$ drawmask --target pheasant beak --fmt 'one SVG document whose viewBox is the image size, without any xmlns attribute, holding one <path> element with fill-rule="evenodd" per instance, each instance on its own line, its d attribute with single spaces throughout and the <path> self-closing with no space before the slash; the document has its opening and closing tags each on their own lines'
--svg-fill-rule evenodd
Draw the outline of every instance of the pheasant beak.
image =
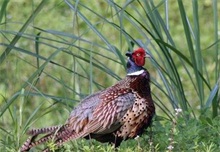
<svg viewBox="0 0 220 152">
<path fill-rule="evenodd" d="M 151 58 L 151 56 L 150 55 L 146 53 L 145 56 L 145 58 Z"/>
</svg>

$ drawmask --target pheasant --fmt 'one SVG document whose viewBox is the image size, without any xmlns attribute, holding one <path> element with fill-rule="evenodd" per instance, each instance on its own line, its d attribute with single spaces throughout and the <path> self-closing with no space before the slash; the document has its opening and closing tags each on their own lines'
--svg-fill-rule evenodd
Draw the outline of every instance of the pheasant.
<svg viewBox="0 0 220 152">
<path fill-rule="evenodd" d="M 138 135 L 142 134 L 145 128 L 149 126 L 155 113 L 155 107 L 151 96 L 150 83 L 150 73 L 143 67 L 145 63 L 145 57 L 149 57 L 143 48 L 139 48 L 131 52 L 125 54 L 128 58 L 127 65 L 127 76 L 116 84 L 104 90 L 98 92 L 87 97 L 79 103 L 79 105 L 71 112 L 70 116 L 64 125 L 30 130 L 27 134 L 31 135 L 24 144 L 20 148 L 21 151 L 27 151 L 31 148 L 38 145 L 52 140 L 57 147 L 61 146 L 63 143 L 73 139 L 83 138 L 90 139 L 94 139 L 100 142 L 106 142 L 111 143 L 118 147 L 122 141 L 130 138 L 134 138 Z M 35 140 L 39 134 L 46 134 L 46 135 L 37 140 Z M 46 147 L 45 152 L 50 151 L 50 149 Z"/>
</svg>

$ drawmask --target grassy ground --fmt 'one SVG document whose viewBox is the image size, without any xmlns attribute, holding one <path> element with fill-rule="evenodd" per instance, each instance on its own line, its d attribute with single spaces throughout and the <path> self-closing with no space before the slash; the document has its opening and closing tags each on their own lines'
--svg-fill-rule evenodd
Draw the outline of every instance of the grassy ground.
<svg viewBox="0 0 220 152">
<path fill-rule="evenodd" d="M 220 147 L 219 86 L 220 57 L 219 48 L 219 23 L 220 5 L 217 0 L 209 1 L 181 1 L 171 0 L 167 2 L 158 0 L 145 2 L 133 1 L 122 2 L 102 1 L 96 1 L 89 3 L 84 0 L 80 1 L 60 0 L 47 1 L 3 0 L 0 4 L 1 9 L 0 14 L 0 113 L 0 151 L 17 151 L 27 137 L 25 133 L 28 129 L 65 123 L 72 109 L 85 96 L 112 85 L 125 76 L 125 53 L 129 49 L 133 49 L 132 45 L 144 47 L 152 55 L 152 59 L 146 61 L 146 68 L 150 71 L 152 79 L 152 91 L 157 113 L 152 128 L 148 128 L 143 136 L 135 140 L 129 140 L 123 143 L 119 150 L 120 151 L 217 151 Z M 66 143 L 61 150 L 94 151 L 113 151 L 112 146 L 105 144 L 101 144 L 95 141 L 78 140 Z M 175 109 L 183 109 L 177 116 Z"/>
</svg>

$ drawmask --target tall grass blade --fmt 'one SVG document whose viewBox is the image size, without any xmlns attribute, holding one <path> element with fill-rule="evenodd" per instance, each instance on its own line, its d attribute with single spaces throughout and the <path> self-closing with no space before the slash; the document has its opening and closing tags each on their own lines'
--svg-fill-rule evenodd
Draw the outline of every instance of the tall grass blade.
<svg viewBox="0 0 220 152">
<path fill-rule="evenodd" d="M 199 71 L 202 76 L 203 74 L 203 68 L 205 68 L 206 67 L 203 62 L 203 58 L 201 53 L 200 40 L 200 29 L 199 20 L 198 9 L 199 11 L 198 6 L 198 2 L 197 0 L 193 0 L 192 2 L 193 6 L 193 15 L 194 27 L 193 31 L 195 38 L 195 44 L 194 42 L 195 46 L 195 55 L 196 65 L 197 71 Z M 204 100 L 204 89 L 203 82 L 200 76 L 198 74 L 198 77 L 196 77 L 198 83 L 199 95 L 201 96 L 199 96 L 202 103 Z M 203 106 L 203 104 L 200 105 Z"/>
<path fill-rule="evenodd" d="M 216 65 L 215 70 L 215 76 L 216 82 L 219 78 L 220 74 L 219 70 L 220 72 L 220 59 L 219 54 L 220 56 L 219 45 L 219 28 L 218 30 L 219 26 L 219 21 L 218 17 L 219 17 L 218 11 L 219 13 L 218 5 L 218 3 L 219 5 L 218 0 L 214 0 L 212 1 L 213 3 L 213 12 L 214 16 L 213 14 L 214 30 L 214 41 L 217 42 L 214 47 L 215 51 L 215 61 Z"/>
<path fill-rule="evenodd" d="M 192 63 L 195 76 L 195 77 L 197 84 L 197 88 L 194 89 L 197 89 L 199 98 L 200 100 L 200 106 L 203 107 L 204 105 L 204 93 L 203 86 L 202 82 L 203 83 L 200 76 L 199 77 L 199 72 L 197 63 L 195 51 L 194 49 L 192 40 L 191 35 L 194 35 L 194 33 L 191 33 L 190 30 L 191 27 L 188 21 L 188 19 L 186 15 L 185 8 L 184 8 L 182 0 L 178 0 L 180 15 L 181 13 L 181 18 L 182 20 L 185 33 L 186 40 L 188 45 L 188 49 L 190 54 L 190 56 Z"/>
<path fill-rule="evenodd" d="M 218 95 L 219 95 L 220 79 L 220 77 L 218 81 L 219 82 L 217 82 L 211 91 L 208 98 L 206 102 L 205 109 L 206 110 L 212 106 L 212 116 L 213 118 L 217 116 L 218 116 L 218 112 L 220 105 L 219 107 L 220 101 Z"/>
<path fill-rule="evenodd" d="M 15 45 L 21 37 L 24 32 L 27 28 L 28 26 L 34 19 L 37 15 L 42 9 L 46 3 L 47 2 L 49 1 L 46 0 L 42 0 L 41 2 L 35 10 L 24 24 L 21 28 L 18 33 L 20 33 L 16 35 L 10 43 L 10 46 L 15 46 Z M 3 53 L 1 54 L 0 59 L 0 64 L 2 63 L 11 51 L 11 50 L 12 49 L 7 47 Z"/>
<path fill-rule="evenodd" d="M 109 48 L 110 50 L 111 51 L 117 55 L 117 51 L 116 53 L 115 49 L 108 41 L 103 35 L 99 30 L 98 32 L 98 29 L 94 27 L 94 25 L 89 21 L 87 17 L 83 15 L 80 11 L 76 10 L 75 6 L 71 3 L 69 2 L 71 1 L 66 0 L 65 1 L 70 8 L 75 12 L 77 12 L 78 16 L 84 21 L 85 21 L 85 22 L 91 29 L 92 31 L 93 29 L 94 33 L 98 35 Z"/>
<path fill-rule="evenodd" d="M 4 16 L 5 15 L 6 17 L 6 10 L 8 9 L 6 9 L 9 2 L 9 0 L 3 0 L 0 12 L 0 22 L 1 24 Z"/>
<path fill-rule="evenodd" d="M 34 80 L 38 76 L 39 72 L 43 71 L 43 70 L 48 63 L 62 50 L 58 50 L 56 51 L 52 54 L 48 58 L 45 62 L 45 63 L 41 65 L 39 69 L 38 69 L 29 77 L 28 81 L 21 86 L 21 91 L 24 87 L 25 89 L 29 84 L 30 83 L 32 84 Z M 23 92 L 19 91 L 17 92 L 7 101 L 5 105 L 2 106 L 0 113 L 0 118 L 4 113 L 17 98 L 17 97 Z"/>
</svg>

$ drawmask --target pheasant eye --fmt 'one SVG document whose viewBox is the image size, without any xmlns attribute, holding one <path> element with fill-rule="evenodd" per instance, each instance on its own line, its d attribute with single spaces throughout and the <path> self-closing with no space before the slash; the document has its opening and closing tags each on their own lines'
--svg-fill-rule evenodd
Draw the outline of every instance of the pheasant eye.
<svg viewBox="0 0 220 152">
<path fill-rule="evenodd" d="M 140 56 L 140 52 L 139 54 L 138 52 L 136 56 Z"/>
</svg>

